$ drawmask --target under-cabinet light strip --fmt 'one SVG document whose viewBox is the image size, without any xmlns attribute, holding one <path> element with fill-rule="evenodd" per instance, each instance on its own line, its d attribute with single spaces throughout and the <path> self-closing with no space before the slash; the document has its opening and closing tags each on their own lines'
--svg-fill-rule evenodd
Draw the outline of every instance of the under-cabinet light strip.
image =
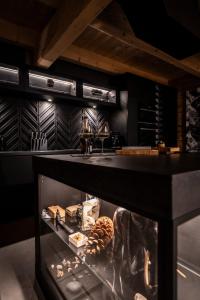
<svg viewBox="0 0 200 300">
<path fill-rule="evenodd" d="M 96 89 L 97 90 L 107 93 L 107 92 L 111 92 L 111 90 L 107 90 L 99 88 L 93 87 L 95 86 L 90 86 L 83 84 L 83 86 L 85 89 L 92 90 Z"/>
<path fill-rule="evenodd" d="M 13 69 L 1 66 L 0 65 L 0 70 L 5 71 L 7 71 L 13 73 L 18 74 L 18 69 Z"/>
<path fill-rule="evenodd" d="M 64 80 L 66 79 L 60 80 L 53 77 L 40 75 L 33 73 L 29 72 L 29 76 L 30 75 L 33 77 L 41 79 L 51 79 L 55 81 L 55 82 L 59 82 L 65 85 L 73 85 L 74 83 L 75 82 L 71 81 L 68 79 Z"/>
<path fill-rule="evenodd" d="M 188 267 L 187 267 L 179 262 L 178 263 L 179 267 L 180 266 L 191 273 L 200 278 L 200 274 Z"/>
<path fill-rule="evenodd" d="M 140 108 L 140 110 L 150 112 L 156 113 L 158 111 L 155 110 L 143 108 Z"/>
</svg>

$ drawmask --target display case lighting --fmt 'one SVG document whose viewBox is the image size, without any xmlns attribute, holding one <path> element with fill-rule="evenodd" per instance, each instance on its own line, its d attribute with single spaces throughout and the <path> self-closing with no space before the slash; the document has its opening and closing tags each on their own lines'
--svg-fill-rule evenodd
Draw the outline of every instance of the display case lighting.
<svg viewBox="0 0 200 300">
<path fill-rule="evenodd" d="M 51 76 L 47 76 L 41 75 L 35 73 L 29 72 L 29 76 L 30 75 L 35 78 L 47 80 L 47 79 L 51 79 L 55 82 L 60 83 L 64 85 L 73 85 L 74 83 L 75 82 L 68 80 L 70 79 L 64 80 L 58 79 Z"/>
<path fill-rule="evenodd" d="M 34 88 L 46 90 L 51 90 L 51 91 L 65 94 L 69 94 L 75 96 L 76 94 L 76 81 L 69 79 L 55 77 L 47 74 L 38 73 L 33 71 L 29 71 L 29 85 Z"/>
<path fill-rule="evenodd" d="M 19 82 L 19 72 L 18 68 L 14 67 L 5 66 L 1 65 L 0 68 L 0 82 L 12 84 L 18 84 Z"/>
<path fill-rule="evenodd" d="M 112 92 L 110 91 L 105 89 L 99 88 L 97 88 L 93 86 L 89 86 L 85 84 L 84 83 L 84 88 L 91 91 L 92 90 L 98 90 L 102 92 L 103 93 Z"/>
<path fill-rule="evenodd" d="M 93 85 L 88 85 L 90 84 L 83 83 L 83 98 L 94 99 L 100 101 L 115 103 L 116 103 L 116 91 L 114 90 L 103 88 L 97 87 Z"/>
<path fill-rule="evenodd" d="M 0 66 L 0 71 L 4 71 L 9 72 L 16 74 L 18 74 L 18 69 L 14 69 L 6 67 Z"/>
</svg>

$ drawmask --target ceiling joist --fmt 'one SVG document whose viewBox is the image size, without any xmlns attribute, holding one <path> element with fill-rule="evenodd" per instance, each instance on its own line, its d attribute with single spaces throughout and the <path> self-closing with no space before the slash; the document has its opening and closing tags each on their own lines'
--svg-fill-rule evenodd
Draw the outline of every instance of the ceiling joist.
<svg viewBox="0 0 200 300">
<path fill-rule="evenodd" d="M 7 40 L 14 42 L 17 44 L 33 48 L 37 44 L 38 38 L 38 33 L 33 30 L 29 28 L 27 28 L 23 26 L 17 25 L 13 23 L 7 21 L 3 19 L 0 19 L 0 37 Z"/>
<path fill-rule="evenodd" d="M 129 29 L 130 27 L 129 23 L 120 6 L 120 5 L 115 2 L 113 2 L 103 13 L 92 22 L 89 26 L 96 30 L 101 32 L 113 38 L 119 40 L 123 44 L 137 48 L 142 51 L 176 67 L 195 76 L 200 77 L 200 71 L 199 67 L 195 64 L 191 64 L 186 61 L 182 60 L 178 60 L 169 55 L 162 51 L 156 48 L 136 37 L 134 33 Z M 123 19 L 123 22 L 116 24 L 113 21 L 110 17 L 113 10 L 114 12 L 116 21 L 119 18 Z"/>
<path fill-rule="evenodd" d="M 68 1 L 64 0 L 61 4 L 56 13 L 44 29 L 41 36 L 39 51 L 37 59 L 37 63 L 39 66 L 48 67 L 68 48 L 97 16 L 112 0 L 83 0 L 79 1 L 69 0 Z"/>
<path fill-rule="evenodd" d="M 31 15 L 30 12 L 32 6 L 26 5 L 24 12 L 15 19 L 14 15 L 8 19 L 6 13 L 7 3 L 0 13 L 0 38 L 33 50 L 36 55 L 37 64 L 44 67 L 49 67 L 56 59 L 61 58 L 80 64 L 106 72 L 117 74 L 121 74 L 127 72 L 167 85 L 179 86 L 183 82 L 199 81 L 200 75 L 200 53 L 182 60 L 176 59 L 136 37 L 127 19 L 120 6 L 116 1 L 106 0 L 38 0 L 37 3 L 41 3 L 41 10 L 38 10 L 38 17 L 34 17 L 35 23 L 41 24 L 37 26 L 33 25 L 33 20 L 23 19 L 23 15 Z M 29 0 L 20 0 L 27 4 Z M 44 28 L 41 34 L 38 28 Z"/>
<path fill-rule="evenodd" d="M 103 71 L 105 71 L 118 74 L 123 73 L 129 73 L 137 75 L 157 82 L 166 85 L 168 85 L 168 79 L 153 71 L 149 69 L 143 69 L 125 64 L 111 58 L 109 58 L 83 48 L 81 48 L 75 45 L 71 45 L 68 49 L 66 49 L 62 56 L 63 59 L 66 59 L 86 66 L 92 68 L 90 67 Z"/>
</svg>

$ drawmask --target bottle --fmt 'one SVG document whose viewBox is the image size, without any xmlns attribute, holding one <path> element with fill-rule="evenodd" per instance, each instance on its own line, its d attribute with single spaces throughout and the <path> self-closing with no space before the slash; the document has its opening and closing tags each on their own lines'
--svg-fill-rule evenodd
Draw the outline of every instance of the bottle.
<svg viewBox="0 0 200 300">
<path fill-rule="evenodd" d="M 160 154 L 165 154 L 167 152 L 167 148 L 164 142 L 163 141 L 159 141 L 158 145 L 157 145 L 159 153 Z"/>
<path fill-rule="evenodd" d="M 93 142 L 94 141 L 90 140 L 89 147 L 89 153 L 91 154 L 93 151 Z"/>
<path fill-rule="evenodd" d="M 84 154 L 86 151 L 86 142 L 84 138 L 82 136 L 80 139 L 80 146 L 81 154 Z"/>
<path fill-rule="evenodd" d="M 58 232 L 58 227 L 61 219 L 60 214 L 58 208 L 56 212 L 56 216 L 55 220 L 56 222 L 55 221 L 56 225 L 56 229 Z"/>
</svg>

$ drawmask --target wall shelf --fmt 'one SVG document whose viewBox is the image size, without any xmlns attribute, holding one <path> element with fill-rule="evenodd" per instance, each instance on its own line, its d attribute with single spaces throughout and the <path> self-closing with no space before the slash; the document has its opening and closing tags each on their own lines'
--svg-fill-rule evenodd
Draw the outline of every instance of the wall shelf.
<svg viewBox="0 0 200 300">
<path fill-rule="evenodd" d="M 57 93 L 68 94 L 72 96 L 76 96 L 76 82 L 77 81 L 64 78 L 60 78 L 56 76 L 52 76 L 45 74 L 33 71 L 29 71 L 29 85 L 30 87 L 49 91 L 55 92 Z"/>
<path fill-rule="evenodd" d="M 19 69 L 17 67 L 2 65 L 0 67 L 0 81 L 1 83 L 5 83 L 17 85 L 19 84 Z"/>
<path fill-rule="evenodd" d="M 105 88 L 101 88 L 97 86 L 84 83 L 83 84 L 83 98 L 87 99 L 96 100 L 104 102 L 112 103 L 116 104 L 116 91 L 114 90 L 109 89 Z"/>
<path fill-rule="evenodd" d="M 16 67 L 10 66 L 6 66 L 2 65 L 0 68 L 0 85 L 1 91 L 7 91 L 11 92 L 24 93 L 31 96 L 41 95 L 41 99 L 47 99 L 48 96 L 51 96 L 55 99 L 66 100 L 73 103 L 73 102 L 80 103 L 84 106 L 91 106 L 95 105 L 102 106 L 111 106 L 115 107 L 117 103 L 117 91 L 109 87 L 98 87 L 98 86 L 86 83 L 79 79 L 70 78 L 66 78 L 59 74 L 44 73 L 37 69 L 30 70 L 28 69 L 20 69 Z"/>
</svg>

